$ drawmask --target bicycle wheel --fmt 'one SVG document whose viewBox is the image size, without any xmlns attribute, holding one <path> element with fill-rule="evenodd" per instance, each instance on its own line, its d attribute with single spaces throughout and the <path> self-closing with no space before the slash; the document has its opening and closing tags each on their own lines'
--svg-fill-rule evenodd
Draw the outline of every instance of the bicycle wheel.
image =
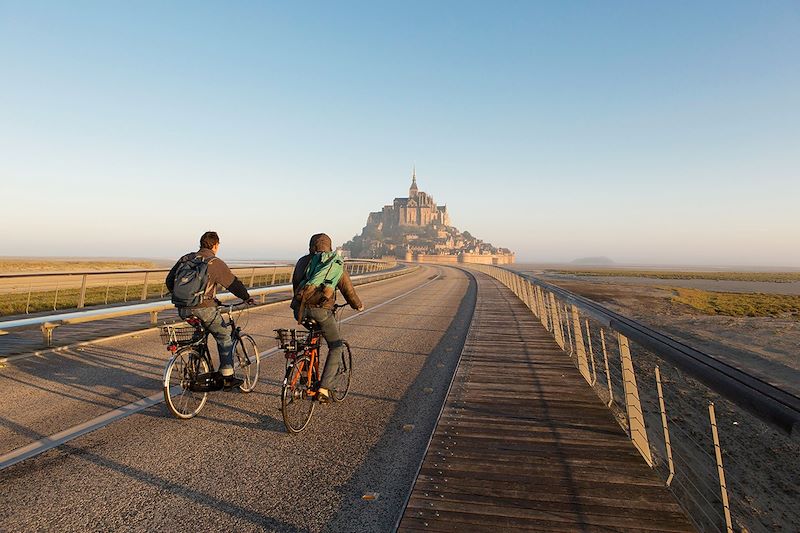
<svg viewBox="0 0 800 533">
<path fill-rule="evenodd" d="M 295 433 L 302 431 L 307 425 L 311 418 L 315 406 L 314 397 L 309 395 L 309 373 L 312 386 L 316 383 L 318 378 L 317 373 L 311 365 L 309 357 L 301 357 L 288 366 L 282 389 L 281 400 L 281 408 L 284 422 L 288 432 Z"/>
<path fill-rule="evenodd" d="M 352 356 L 350 347 L 348 342 L 344 341 L 344 349 L 341 355 L 342 359 L 339 364 L 338 370 L 332 381 L 331 394 L 332 401 L 339 402 L 344 400 L 348 393 L 351 382 L 352 372 Z"/>
<path fill-rule="evenodd" d="M 163 390 L 165 403 L 174 416 L 181 419 L 189 419 L 198 414 L 205 404 L 208 396 L 208 392 L 195 392 L 189 389 L 198 374 L 210 372 L 207 363 L 194 348 L 180 351 L 171 358 L 165 369 L 163 381 Z"/>
<path fill-rule="evenodd" d="M 240 386 L 240 390 L 244 392 L 251 392 L 257 386 L 260 361 L 260 356 L 257 347 L 253 338 L 248 335 L 242 335 L 237 341 L 234 348 L 235 359 L 234 363 L 235 367 L 235 376 L 243 380 L 243 382 Z"/>
</svg>

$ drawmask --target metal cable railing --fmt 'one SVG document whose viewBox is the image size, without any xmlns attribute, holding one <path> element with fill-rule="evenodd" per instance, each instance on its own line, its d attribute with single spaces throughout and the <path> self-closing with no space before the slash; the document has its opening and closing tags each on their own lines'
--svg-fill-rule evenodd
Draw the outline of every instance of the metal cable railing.
<svg viewBox="0 0 800 533">
<path fill-rule="evenodd" d="M 132 270 L 62 272 L 15 274 L 0 274 L 0 316 L 28 315 L 33 313 L 86 308 L 105 305 L 147 301 L 162 298 L 168 293 L 165 282 L 169 269 L 140 269 Z M 249 288 L 258 288 L 290 283 L 293 264 L 268 264 L 260 263 L 243 266 L 232 266 L 231 271 Z M 345 262 L 351 276 L 381 270 L 395 265 L 390 262 L 363 260 L 351 260 Z"/>
<path fill-rule="evenodd" d="M 532 277 L 524 276 L 503 268 L 485 265 L 468 265 L 472 269 L 486 273 L 510 288 L 542 323 L 616 417 L 646 462 L 659 473 L 700 531 L 795 531 L 800 520 L 800 398 L 795 396 L 585 298 Z"/>
<path fill-rule="evenodd" d="M 149 313 L 151 323 L 156 324 L 158 313 L 174 308 L 170 301 L 156 297 L 121 306 L 85 308 L 73 308 L 57 312 L 25 317 L 14 317 L 0 321 L 0 336 L 15 330 L 36 327 L 41 329 L 45 346 L 52 346 L 53 329 L 64 325 L 76 324 L 105 319 Z M 262 303 L 266 303 L 266 296 L 271 293 L 290 290 L 293 266 L 274 266 L 269 273 L 258 273 L 254 266 L 247 269 L 250 273 L 249 290 L 252 296 L 261 298 Z M 397 263 L 393 261 L 356 260 L 345 262 L 345 267 L 355 283 L 368 280 L 375 281 L 407 273 L 415 269 L 409 268 L 397 270 Z M 229 293 L 218 293 L 220 299 L 234 298 Z"/>
</svg>

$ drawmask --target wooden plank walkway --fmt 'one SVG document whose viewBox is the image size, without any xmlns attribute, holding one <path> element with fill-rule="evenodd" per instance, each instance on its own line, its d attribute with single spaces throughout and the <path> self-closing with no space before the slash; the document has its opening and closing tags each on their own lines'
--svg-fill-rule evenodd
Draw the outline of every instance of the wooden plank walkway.
<svg viewBox="0 0 800 533">
<path fill-rule="evenodd" d="M 477 272 L 478 300 L 470 331 L 454 381 L 399 527 L 399 531 L 479 531 L 518 530 L 563 532 L 626 531 L 695 531 L 686 516 L 657 475 L 648 467 L 617 422 L 541 324 L 512 292 L 489 276 Z"/>
</svg>

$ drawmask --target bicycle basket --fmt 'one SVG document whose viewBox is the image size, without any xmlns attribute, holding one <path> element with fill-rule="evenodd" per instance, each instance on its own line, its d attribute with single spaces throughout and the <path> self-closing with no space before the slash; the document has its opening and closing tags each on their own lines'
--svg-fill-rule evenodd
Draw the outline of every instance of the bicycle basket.
<svg viewBox="0 0 800 533">
<path fill-rule="evenodd" d="M 298 331 L 294 329 L 285 329 L 284 328 L 273 330 L 277 333 L 275 338 L 279 341 L 281 350 L 294 352 L 298 351 L 305 342 L 307 337 L 307 333 Z"/>
<path fill-rule="evenodd" d="M 199 341 L 202 337 L 203 333 L 202 329 L 194 326 L 181 326 L 165 325 L 161 327 L 160 336 L 162 343 L 167 346 L 171 344 L 186 345 Z"/>
</svg>

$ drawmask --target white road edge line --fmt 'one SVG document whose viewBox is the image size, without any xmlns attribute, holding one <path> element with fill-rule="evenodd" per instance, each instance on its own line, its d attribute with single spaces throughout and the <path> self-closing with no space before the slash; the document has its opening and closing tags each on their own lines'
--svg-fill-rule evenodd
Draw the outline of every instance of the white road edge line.
<svg viewBox="0 0 800 533">
<path fill-rule="evenodd" d="M 100 429 L 116 421 L 134 414 L 161 403 L 164 401 L 163 391 L 160 392 L 108 412 L 95 418 L 19 448 L 0 456 L 0 470 L 4 469 L 25 460 L 36 456 L 42 453 L 95 430 Z M 383 302 L 362 312 L 344 319 L 340 322 L 345 323 L 376 310 L 425 287 L 440 277 L 440 273 L 436 273 L 435 277 L 425 283 L 406 292 Z M 279 346 L 260 352 L 259 358 L 264 358 L 279 352 Z"/>
</svg>

